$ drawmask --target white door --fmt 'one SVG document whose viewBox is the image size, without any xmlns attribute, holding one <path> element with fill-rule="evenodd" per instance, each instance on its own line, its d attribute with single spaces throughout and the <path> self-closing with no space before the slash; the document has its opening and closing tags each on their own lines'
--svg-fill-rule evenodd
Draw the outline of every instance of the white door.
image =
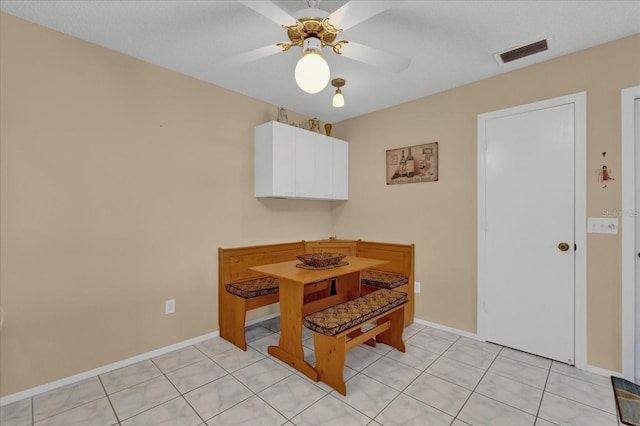
<svg viewBox="0 0 640 426">
<path fill-rule="evenodd" d="M 479 317 L 483 316 L 483 333 L 486 340 L 570 364 L 575 362 L 574 342 L 575 298 L 574 273 L 575 251 L 575 229 L 574 194 L 575 104 L 566 104 L 489 118 L 484 123 L 485 138 L 484 167 L 484 258 L 482 295 L 479 287 Z"/>
<path fill-rule="evenodd" d="M 635 278 L 636 312 L 636 324 L 635 331 L 636 335 L 635 342 L 636 349 L 635 376 L 636 380 L 640 378 L 640 214 L 637 213 L 640 212 L 640 149 L 636 148 L 635 152 L 635 180 L 636 178 L 635 189 L 636 193 L 635 200 L 636 207 L 634 213 L 636 222 L 635 229 L 635 239 L 636 257 Z M 640 143 L 640 99 L 635 99 L 634 104 L 634 144 L 637 148 Z"/>
<path fill-rule="evenodd" d="M 623 377 L 629 380 L 640 378 L 640 271 L 640 260 L 638 256 L 640 249 L 640 222 L 639 218 L 640 194 L 640 126 L 640 86 L 624 88 L 621 92 L 621 176 L 622 208 L 618 215 L 621 221 L 622 257 L 621 261 L 622 277 L 622 292 L 621 296 L 622 318 L 622 369 Z"/>
</svg>

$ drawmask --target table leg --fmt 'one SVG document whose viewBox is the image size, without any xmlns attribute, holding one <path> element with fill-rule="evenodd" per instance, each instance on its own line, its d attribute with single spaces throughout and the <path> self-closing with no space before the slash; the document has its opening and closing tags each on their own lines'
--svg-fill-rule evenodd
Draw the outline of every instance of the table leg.
<svg viewBox="0 0 640 426">
<path fill-rule="evenodd" d="M 360 270 L 355 272 L 338 276 L 336 278 L 336 293 L 348 293 L 348 299 L 352 299 L 356 298 L 360 296 Z"/>
<path fill-rule="evenodd" d="M 360 270 L 352 273 L 336 277 L 336 293 L 347 293 L 347 299 L 353 299 L 360 296 L 361 286 L 361 275 Z M 364 342 L 366 344 L 372 347 L 376 346 L 375 339 L 372 338 Z M 359 329 L 348 336 L 354 337 L 362 333 Z"/>
<path fill-rule="evenodd" d="M 304 294 L 304 286 L 293 281 L 280 278 L 279 283 L 281 335 L 278 346 L 268 346 L 268 353 L 305 374 L 306 376 L 315 381 L 319 381 L 316 369 L 304 360 L 304 353 L 302 345 L 302 313 Z"/>
</svg>

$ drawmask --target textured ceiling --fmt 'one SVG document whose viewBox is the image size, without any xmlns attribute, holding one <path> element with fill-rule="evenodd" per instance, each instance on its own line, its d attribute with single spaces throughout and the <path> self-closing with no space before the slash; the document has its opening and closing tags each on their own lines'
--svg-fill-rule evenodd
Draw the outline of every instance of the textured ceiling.
<svg viewBox="0 0 640 426">
<path fill-rule="evenodd" d="M 330 103 L 334 90 L 330 85 L 320 93 L 312 95 L 301 92 L 293 78 L 293 69 L 302 52 L 297 47 L 246 63 L 224 63 L 230 58 L 287 40 L 286 32 L 277 24 L 238 1 L 144 0 L 131 1 L 0 0 L 1 11 L 105 47 L 275 105 L 329 122 L 336 122 L 385 108 L 640 32 L 640 1 L 503 1 L 395 1 L 389 9 L 345 30 L 338 37 L 411 59 L 409 68 L 397 73 L 337 55 L 325 47 L 323 54 L 330 66 L 332 76 L 347 79 L 343 92 L 347 104 L 342 108 L 333 108 Z M 549 50 L 506 65 L 497 64 L 495 53 L 544 38 L 549 40 Z M 273 2 L 290 15 L 308 7 L 307 0 L 286 1 L 278 0 Z M 320 1 L 318 7 L 330 13 L 341 8 L 347 1 Z M 372 5 L 378 2 L 357 2 Z"/>
</svg>

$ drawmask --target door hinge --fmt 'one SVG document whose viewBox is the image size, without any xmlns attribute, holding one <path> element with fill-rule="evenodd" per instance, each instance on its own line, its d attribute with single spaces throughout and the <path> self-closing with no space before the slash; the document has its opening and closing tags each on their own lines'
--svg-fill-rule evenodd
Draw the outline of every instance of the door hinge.
<svg viewBox="0 0 640 426">
<path fill-rule="evenodd" d="M 577 251 L 577 244 L 574 243 L 574 251 Z"/>
</svg>

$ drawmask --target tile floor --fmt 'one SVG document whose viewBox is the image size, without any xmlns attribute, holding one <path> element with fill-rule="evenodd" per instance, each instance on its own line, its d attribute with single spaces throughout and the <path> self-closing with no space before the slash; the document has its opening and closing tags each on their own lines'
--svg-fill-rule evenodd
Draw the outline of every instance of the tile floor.
<svg viewBox="0 0 640 426">
<path fill-rule="evenodd" d="M 267 347 L 278 341 L 279 318 L 273 318 L 247 328 L 247 336 L 251 346 L 245 353 L 223 339 L 217 338 L 20 401 L 0 408 L 0 426 L 114 425 L 131 426 L 298 425 L 451 425 L 456 426 L 479 425 L 534 425 L 543 426 L 556 425 L 597 426 L 618 425 L 615 404 L 609 378 L 588 373 L 557 362 L 417 324 L 405 329 L 406 354 L 381 344 L 376 347 L 360 346 L 348 352 L 345 372 L 348 396 L 344 397 L 322 383 L 315 383 L 267 354 Z M 305 329 L 304 342 L 307 360 L 314 363 L 312 332 Z"/>
</svg>

